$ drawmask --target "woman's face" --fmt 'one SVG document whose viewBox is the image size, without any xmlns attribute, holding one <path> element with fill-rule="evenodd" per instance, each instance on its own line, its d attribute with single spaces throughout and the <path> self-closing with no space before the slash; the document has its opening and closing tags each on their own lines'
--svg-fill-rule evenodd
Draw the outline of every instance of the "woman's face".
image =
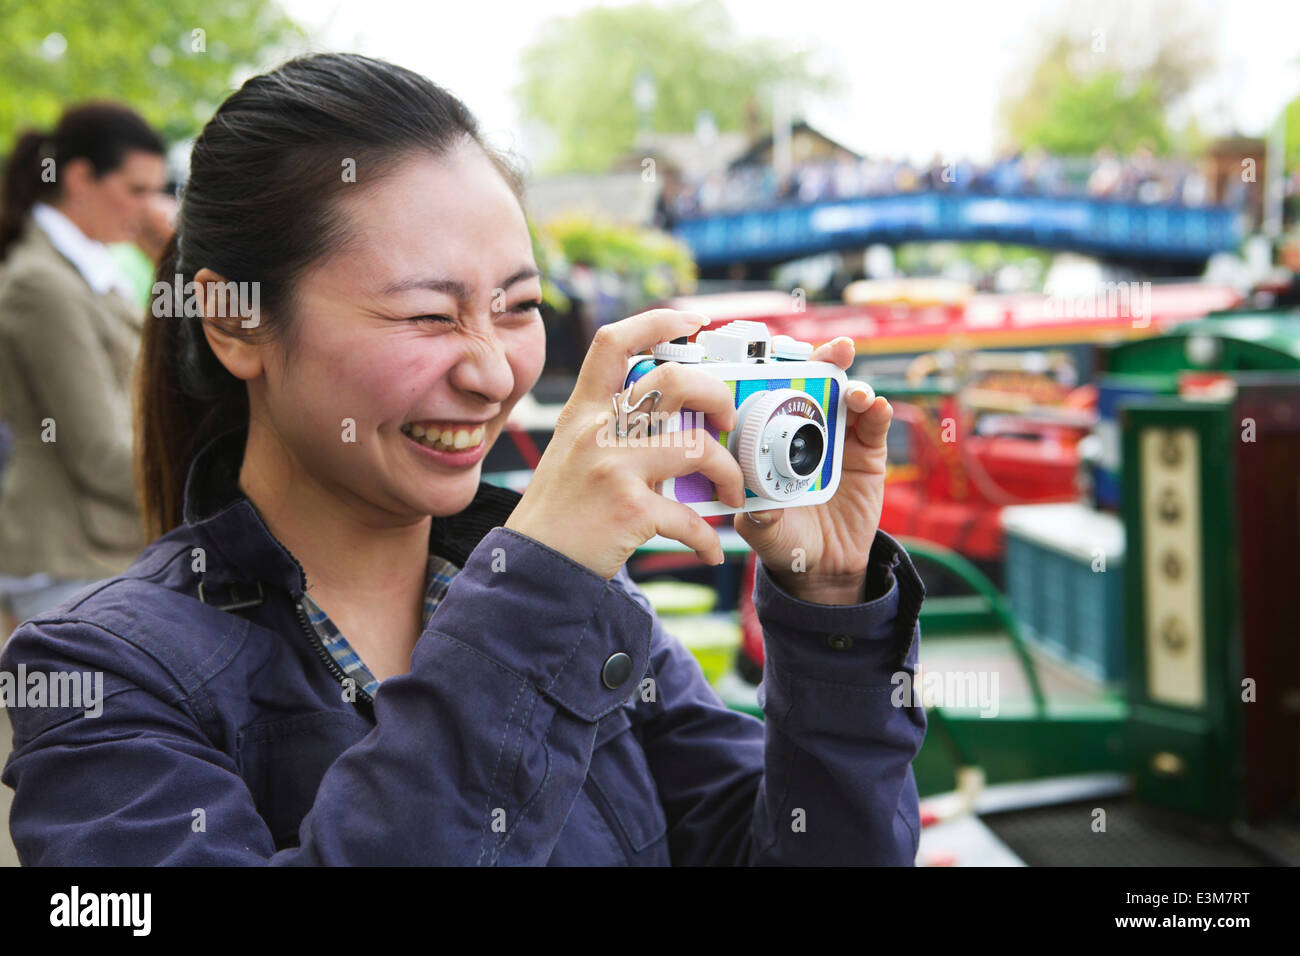
<svg viewBox="0 0 1300 956">
<path fill-rule="evenodd" d="M 141 231 L 151 203 L 161 194 L 166 184 L 166 163 L 164 157 L 140 150 L 129 150 L 118 168 L 97 178 L 89 161 L 84 159 L 72 160 L 76 167 L 68 173 L 63 194 L 57 204 L 72 218 L 89 238 L 106 243 L 134 240 Z"/>
<path fill-rule="evenodd" d="M 512 408 L 539 378 L 545 358 L 544 326 L 537 308 L 542 293 L 524 215 L 512 190 L 479 148 L 470 144 L 441 157 L 414 157 L 369 186 L 364 168 L 356 168 L 357 185 L 344 187 L 341 203 L 355 241 L 347 250 L 313 266 L 298 284 L 296 330 L 286 370 L 278 353 L 268 357 L 260 404 L 292 460 L 329 493 L 397 525 L 416 516 L 457 514 L 472 501 L 480 480 L 482 459 L 499 435 Z"/>
</svg>

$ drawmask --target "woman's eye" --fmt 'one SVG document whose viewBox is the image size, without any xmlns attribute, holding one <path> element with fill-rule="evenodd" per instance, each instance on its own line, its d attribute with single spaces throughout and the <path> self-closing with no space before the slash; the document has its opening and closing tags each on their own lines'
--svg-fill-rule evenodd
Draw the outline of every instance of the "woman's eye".
<svg viewBox="0 0 1300 956">
<path fill-rule="evenodd" d="M 455 319 L 446 315 L 430 315 L 409 316 L 405 321 L 416 323 L 449 324 L 455 324 Z M 513 313 L 526 313 L 539 310 L 543 304 L 541 300 L 528 300 L 517 304 L 509 310 Z"/>
</svg>

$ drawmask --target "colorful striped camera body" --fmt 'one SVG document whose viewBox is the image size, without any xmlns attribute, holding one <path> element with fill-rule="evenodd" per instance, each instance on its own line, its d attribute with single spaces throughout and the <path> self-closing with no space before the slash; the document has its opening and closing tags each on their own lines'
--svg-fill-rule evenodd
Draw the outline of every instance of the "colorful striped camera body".
<svg viewBox="0 0 1300 956">
<path fill-rule="evenodd" d="M 769 340 L 767 327 L 760 322 L 738 321 L 699 333 L 695 344 L 680 340 L 655 346 L 653 357 L 639 356 L 630 360 L 625 388 L 667 360 L 694 364 L 722 380 L 731 391 L 738 411 L 737 425 L 731 432 L 718 432 L 699 412 L 687 408 L 662 420 L 655 437 L 666 444 L 675 433 L 702 427 L 738 460 L 745 478 L 745 506 L 740 510 L 719 500 L 714 484 L 700 472 L 664 480 L 655 488 L 658 493 L 683 503 L 705 516 L 820 504 L 832 497 L 840 481 L 846 410 L 844 395 L 846 373 L 833 363 L 806 360 L 813 347 L 781 335 Z"/>
</svg>

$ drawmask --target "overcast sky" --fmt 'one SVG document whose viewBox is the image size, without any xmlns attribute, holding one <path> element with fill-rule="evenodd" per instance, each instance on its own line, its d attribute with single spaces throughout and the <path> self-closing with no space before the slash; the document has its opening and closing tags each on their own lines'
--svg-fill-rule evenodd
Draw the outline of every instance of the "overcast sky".
<svg viewBox="0 0 1300 956">
<path fill-rule="evenodd" d="M 1093 0 L 942 0 L 907 2 L 892 0 L 724 0 L 740 33 L 808 44 L 843 72 L 849 91 L 836 102 L 804 104 L 811 123 L 859 151 L 928 160 L 935 153 L 986 158 L 997 146 L 996 112 L 1000 93 L 1017 65 L 1041 42 L 1043 19 L 1068 17 L 1085 44 L 1092 33 Z M 319 37 L 315 48 L 359 52 L 386 59 L 423 73 L 461 96 L 489 133 L 529 155 L 537 146 L 526 137 L 510 91 L 519 78 L 517 51 L 529 43 L 541 22 L 598 4 L 584 0 L 280 0 L 290 14 Z M 1300 93 L 1300 0 L 1189 0 L 1204 17 L 1217 48 L 1219 69 L 1189 100 L 1204 130 L 1260 134 L 1287 100 Z M 1105 43 L 1115 56 L 1138 48 L 1160 24 L 1143 24 L 1141 13 L 1106 32 Z M 1131 0 L 1127 8 L 1143 8 L 1145 0 Z"/>
</svg>

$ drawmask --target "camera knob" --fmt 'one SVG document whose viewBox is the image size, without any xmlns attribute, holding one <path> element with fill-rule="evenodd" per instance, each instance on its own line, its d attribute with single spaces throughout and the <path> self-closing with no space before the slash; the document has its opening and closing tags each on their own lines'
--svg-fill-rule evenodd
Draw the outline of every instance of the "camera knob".
<svg viewBox="0 0 1300 956">
<path fill-rule="evenodd" d="M 653 358 L 657 361 L 670 361 L 684 363 L 698 363 L 704 361 L 705 353 L 703 346 L 695 343 L 680 343 L 668 342 L 655 345 L 652 350 Z"/>
<path fill-rule="evenodd" d="M 810 343 L 799 341 L 788 335 L 780 334 L 771 339 L 771 353 L 774 358 L 799 361 L 806 361 L 810 359 L 814 348 Z"/>
</svg>

